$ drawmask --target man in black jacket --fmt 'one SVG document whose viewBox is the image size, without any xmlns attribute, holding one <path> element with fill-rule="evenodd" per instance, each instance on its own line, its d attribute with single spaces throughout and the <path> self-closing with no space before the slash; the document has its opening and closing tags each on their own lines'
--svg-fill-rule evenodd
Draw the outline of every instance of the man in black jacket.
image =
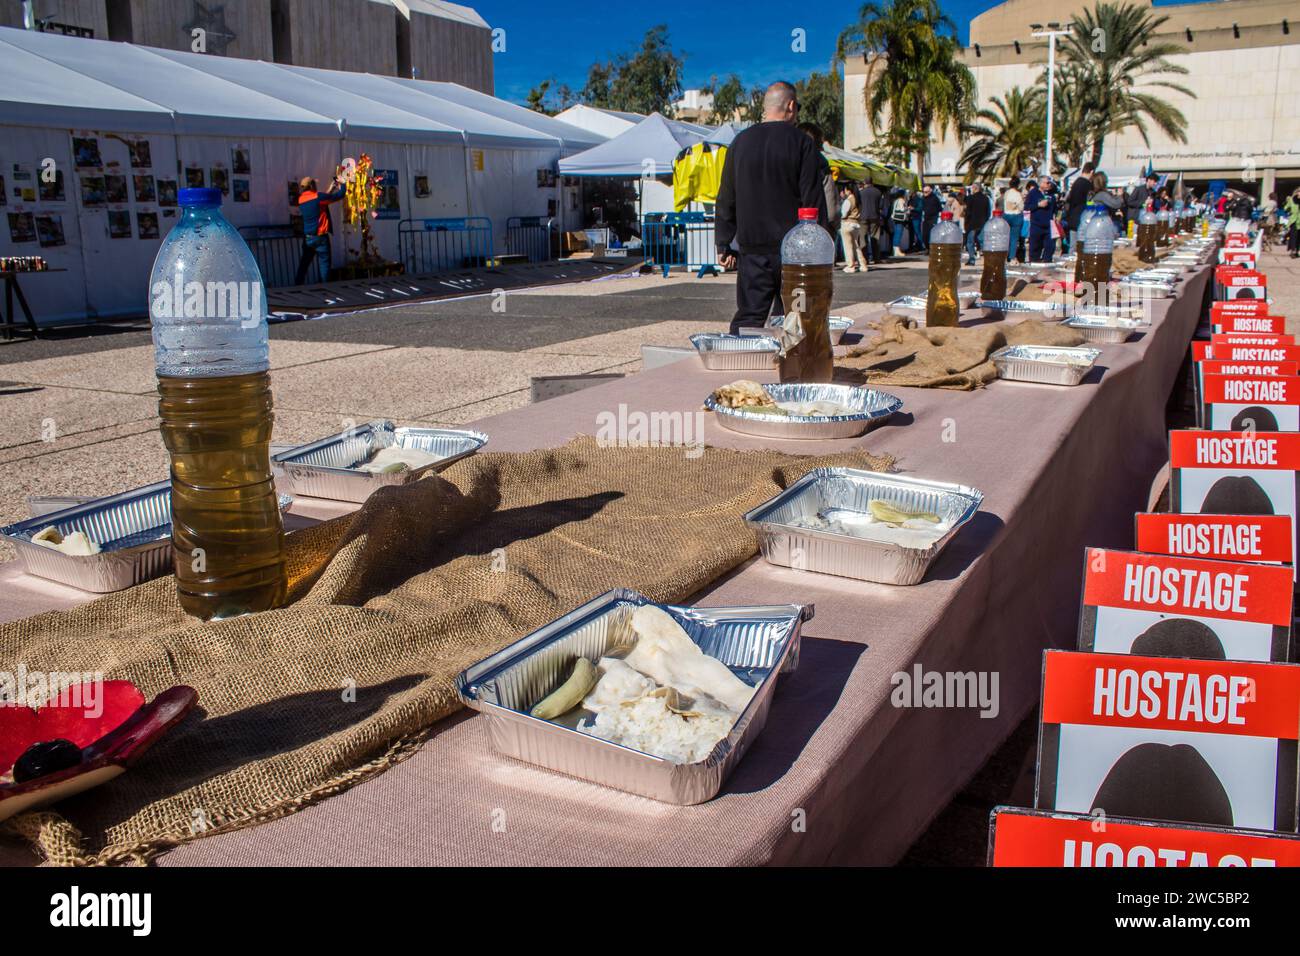
<svg viewBox="0 0 1300 956">
<path fill-rule="evenodd" d="M 1125 212 L 1126 222 L 1137 219 L 1148 201 L 1156 197 L 1159 180 L 1158 176 L 1152 172 L 1145 177 L 1145 181 L 1134 188 L 1125 201 Z"/>
<path fill-rule="evenodd" d="M 867 256 L 870 263 L 874 264 L 881 262 L 881 249 L 879 237 L 879 231 L 881 223 L 881 208 L 883 193 L 869 179 L 859 192 L 859 202 L 861 211 L 862 229 Z"/>
<path fill-rule="evenodd" d="M 976 264 L 976 249 L 980 248 L 981 232 L 991 216 L 992 207 L 988 195 L 984 192 L 981 184 L 976 183 L 971 186 L 966 199 L 964 216 L 965 244 L 968 264 Z"/>
<path fill-rule="evenodd" d="M 1091 178 L 1096 166 L 1091 162 L 1087 162 L 1083 166 L 1069 188 L 1065 201 L 1065 228 L 1069 237 L 1069 251 L 1076 251 L 1077 234 L 1083 212 L 1087 204 L 1092 188 Z"/>
<path fill-rule="evenodd" d="M 797 223 L 799 208 L 816 208 L 823 228 L 827 223 L 821 156 L 812 139 L 797 128 L 798 105 L 793 85 L 776 81 L 764 93 L 764 121 L 738 133 L 726 155 L 715 210 L 715 237 L 720 265 L 729 270 L 738 260 L 730 248 L 734 238 L 739 248 L 737 286 L 737 310 L 730 326 L 734 334 L 742 327 L 762 327 L 767 321 L 774 301 L 779 298 L 781 277 L 780 244 L 786 233 Z"/>
<path fill-rule="evenodd" d="M 928 249 L 930 234 L 937 223 L 944 206 L 943 201 L 932 185 L 924 185 L 923 190 L 922 206 L 923 214 L 922 230 L 924 247 Z"/>
</svg>

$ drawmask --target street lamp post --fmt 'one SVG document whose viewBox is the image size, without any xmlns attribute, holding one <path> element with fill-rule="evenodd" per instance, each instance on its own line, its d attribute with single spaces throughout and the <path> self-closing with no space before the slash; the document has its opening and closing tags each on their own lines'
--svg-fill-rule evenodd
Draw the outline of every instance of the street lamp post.
<svg viewBox="0 0 1300 956">
<path fill-rule="evenodd" d="M 1034 38 L 1046 37 L 1048 41 L 1047 105 L 1044 174 L 1051 176 L 1051 167 L 1053 152 L 1054 96 L 1055 53 L 1057 36 L 1066 36 L 1071 33 L 1071 29 L 1060 29 L 1060 22 L 1048 22 L 1045 27 L 1039 23 L 1029 24 Z"/>
</svg>

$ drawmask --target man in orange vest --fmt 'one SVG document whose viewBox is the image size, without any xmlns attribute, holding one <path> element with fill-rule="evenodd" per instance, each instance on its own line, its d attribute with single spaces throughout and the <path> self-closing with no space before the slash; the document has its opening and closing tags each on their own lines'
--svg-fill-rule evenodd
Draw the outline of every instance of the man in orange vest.
<svg viewBox="0 0 1300 956">
<path fill-rule="evenodd" d="M 345 191 L 336 178 L 331 181 L 329 193 L 317 193 L 317 181 L 311 177 L 303 177 L 299 184 L 300 190 L 297 203 L 303 219 L 304 239 L 302 252 L 295 280 L 295 286 L 304 284 L 313 257 L 318 261 L 320 282 L 328 281 L 331 263 L 330 241 L 331 223 L 328 204 L 344 199 Z"/>
</svg>

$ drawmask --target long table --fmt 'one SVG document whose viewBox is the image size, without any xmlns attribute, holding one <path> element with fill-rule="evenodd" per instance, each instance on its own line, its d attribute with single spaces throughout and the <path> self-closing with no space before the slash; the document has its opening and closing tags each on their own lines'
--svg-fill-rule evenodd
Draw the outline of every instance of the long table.
<svg viewBox="0 0 1300 956">
<path fill-rule="evenodd" d="M 191 842 L 161 857 L 160 865 L 696 865 L 893 863 L 1037 703 L 1043 648 L 1074 646 L 1085 546 L 1132 547 L 1133 513 L 1145 509 L 1151 481 L 1167 458 L 1165 407 L 1201 314 L 1210 269 L 1187 275 L 1174 299 L 1155 302 L 1153 325 L 1127 344 L 1103 346 L 1097 369 L 1077 388 L 998 382 L 973 393 L 901 388 L 904 411 L 884 426 L 852 441 L 777 443 L 811 455 L 858 445 L 895 455 L 902 473 L 975 486 L 986 494 L 981 512 L 956 536 L 919 586 L 894 587 L 776 568 L 754 558 L 695 597 L 699 606 L 813 602 L 817 616 L 805 626 L 800 668 L 780 679 L 765 729 L 716 799 L 700 806 L 673 807 L 518 763 L 494 753 L 482 722 L 467 710 L 445 720 L 415 755 L 365 783 L 280 820 Z M 693 412 L 713 388 L 742 375 L 707 371 L 690 359 L 477 422 L 499 452 L 553 447 L 579 434 L 595 434 L 605 412 Z M 997 712 L 982 715 L 978 707 L 900 707 L 891 702 L 896 673 L 975 672 L 997 676 Z M 723 430 L 706 416 L 703 439 L 714 446 L 752 448 L 771 443 Z"/>
</svg>

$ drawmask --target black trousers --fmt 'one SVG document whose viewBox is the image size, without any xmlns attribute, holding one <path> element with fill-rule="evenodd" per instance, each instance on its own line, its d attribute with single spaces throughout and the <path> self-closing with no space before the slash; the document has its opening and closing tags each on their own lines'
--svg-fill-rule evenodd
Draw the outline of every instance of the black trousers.
<svg viewBox="0 0 1300 956">
<path fill-rule="evenodd" d="M 766 324 L 774 302 L 780 303 L 781 263 L 779 253 L 755 254 L 741 252 L 738 256 L 738 272 L 736 286 L 736 297 L 737 309 L 730 326 L 730 333 L 737 334 L 742 327 L 762 327 Z"/>
<path fill-rule="evenodd" d="M 305 236 L 294 285 L 303 285 L 306 280 L 311 263 L 315 260 L 318 264 L 319 278 L 315 281 L 322 282 L 328 281 L 331 261 L 329 235 Z"/>
</svg>

